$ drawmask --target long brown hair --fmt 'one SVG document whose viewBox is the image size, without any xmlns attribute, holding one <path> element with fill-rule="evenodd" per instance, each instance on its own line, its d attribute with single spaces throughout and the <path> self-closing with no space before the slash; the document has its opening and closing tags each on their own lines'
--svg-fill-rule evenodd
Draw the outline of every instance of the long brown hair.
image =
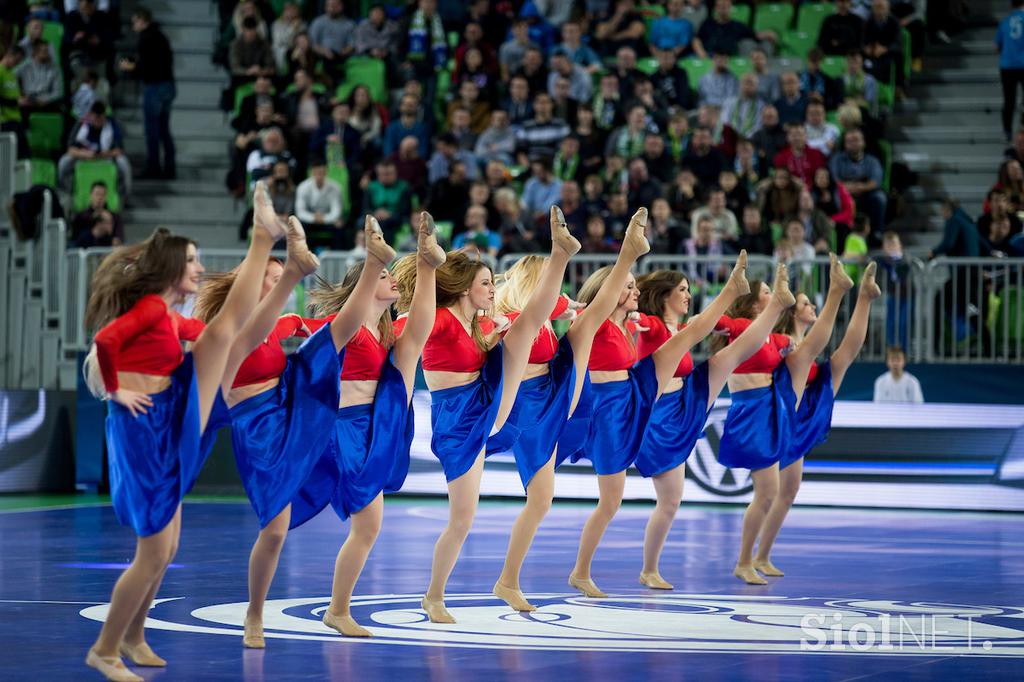
<svg viewBox="0 0 1024 682">
<path fill-rule="evenodd" d="M 196 243 L 185 237 L 174 235 L 166 228 L 160 227 L 147 239 L 139 244 L 117 248 L 102 261 L 92 278 L 85 317 L 87 328 L 97 330 L 131 309 L 139 299 L 148 294 L 160 294 L 180 281 L 185 272 L 189 246 Z"/>
<path fill-rule="evenodd" d="M 687 277 L 680 271 L 674 270 L 662 269 L 640 276 L 637 280 L 637 285 L 639 289 L 638 309 L 642 313 L 664 319 L 665 311 L 665 301 L 683 281 L 688 281 Z M 672 321 L 674 326 L 677 321 Z"/>
<path fill-rule="evenodd" d="M 416 284 L 418 254 L 411 253 L 397 260 L 392 268 L 392 274 L 399 291 L 399 298 L 394 307 L 399 315 L 409 313 L 411 306 Z"/>
<path fill-rule="evenodd" d="M 725 313 L 725 317 L 736 318 L 743 318 L 753 320 L 758 314 L 755 307 L 759 300 L 762 287 L 764 283 L 761 279 L 749 281 L 750 293 L 741 295 L 729 306 Z M 710 343 L 712 353 L 717 352 L 727 346 L 729 339 L 727 335 L 712 335 Z"/>
<path fill-rule="evenodd" d="M 490 271 L 489 267 L 478 258 L 471 258 L 465 251 L 448 251 L 446 262 L 436 269 L 436 308 L 448 308 L 458 304 L 463 293 L 471 288 L 478 272 L 483 269 Z M 471 329 L 471 336 L 478 347 L 485 352 L 489 350 L 491 346 L 486 340 L 479 323 L 478 315 L 474 314 Z"/>
<path fill-rule="evenodd" d="M 202 285 L 197 295 L 192 314 L 193 317 L 207 323 L 215 317 L 220 311 L 231 287 L 235 283 L 240 265 L 230 271 L 221 273 L 211 273 L 204 275 Z M 278 257 L 269 257 L 267 267 L 274 262 L 283 267 L 284 263 Z"/>
<path fill-rule="evenodd" d="M 351 295 L 363 271 L 365 261 L 361 261 L 349 267 L 341 283 L 335 285 L 320 276 L 316 277 L 317 287 L 308 293 L 308 309 L 315 317 L 322 318 L 339 312 Z M 390 347 L 394 341 L 392 320 L 389 310 L 385 309 L 378 321 L 378 332 L 381 343 L 386 347 Z"/>
</svg>

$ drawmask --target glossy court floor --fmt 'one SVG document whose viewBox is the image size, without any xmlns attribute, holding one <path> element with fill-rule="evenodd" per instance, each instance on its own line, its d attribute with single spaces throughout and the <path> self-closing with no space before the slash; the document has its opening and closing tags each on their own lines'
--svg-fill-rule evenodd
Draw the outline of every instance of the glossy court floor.
<svg viewBox="0 0 1024 682">
<path fill-rule="evenodd" d="M 330 513 L 323 514 L 289 536 L 266 610 L 267 650 L 245 652 L 241 645 L 248 553 L 257 525 L 246 502 L 200 501 L 186 503 L 181 548 L 152 612 L 148 640 L 171 664 L 164 670 L 135 668 L 149 680 L 560 680 L 699 680 L 1024 679 L 1024 519 L 1020 515 L 807 509 L 793 510 L 773 556 L 787 575 L 763 587 L 745 586 L 730 575 L 740 535 L 741 508 L 683 505 L 662 561 L 662 574 L 676 586 L 674 592 L 654 592 L 638 585 L 642 534 L 650 506 L 626 505 L 612 524 L 597 555 L 593 577 L 611 595 L 605 600 L 583 599 L 565 585 L 588 504 L 557 504 L 540 532 L 524 571 L 523 588 L 540 609 L 532 614 L 516 614 L 490 596 L 518 503 L 484 502 L 449 586 L 449 604 L 457 625 L 428 624 L 418 604 L 427 583 L 432 545 L 444 524 L 446 505 L 438 500 L 388 498 L 383 532 L 358 586 L 352 614 L 376 634 L 371 641 L 344 640 L 318 622 L 329 597 L 333 558 L 348 529 Z M 0 498 L 7 509 L 0 514 L 0 680 L 100 680 L 81 660 L 99 628 L 111 587 L 134 546 L 106 504 L 19 508 L 29 503 Z"/>
</svg>

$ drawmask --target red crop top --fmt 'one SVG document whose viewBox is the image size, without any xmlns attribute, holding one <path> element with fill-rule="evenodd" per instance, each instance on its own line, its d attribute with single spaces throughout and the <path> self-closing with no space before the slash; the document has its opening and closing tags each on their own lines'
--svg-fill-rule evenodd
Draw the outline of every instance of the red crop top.
<svg viewBox="0 0 1024 682">
<path fill-rule="evenodd" d="M 388 353 L 388 349 L 365 325 L 361 327 L 345 346 L 345 353 L 340 376 L 342 381 L 371 380 L 379 380 Z"/>
<path fill-rule="evenodd" d="M 819 373 L 819 367 L 818 363 L 812 363 L 810 367 L 808 375 L 807 384 L 811 384 L 815 380 Z"/>
<path fill-rule="evenodd" d="M 437 308 L 434 325 L 425 345 L 422 356 L 422 368 L 427 371 L 443 371 L 469 373 L 479 371 L 484 364 L 485 354 L 460 322 L 448 308 Z M 479 323 L 485 335 L 494 331 L 494 323 L 488 318 L 479 318 Z"/>
<path fill-rule="evenodd" d="M 550 324 L 545 324 L 541 328 L 532 345 L 528 363 L 533 364 L 545 364 L 551 361 L 554 357 L 558 347 L 558 338 Z M 564 295 L 558 297 L 554 308 L 549 316 L 549 321 L 558 318 L 568 310 L 569 301 Z M 515 321 L 520 314 L 517 310 L 506 314 L 510 321 Z"/>
<path fill-rule="evenodd" d="M 652 354 L 673 336 L 662 319 L 663 318 L 641 314 L 639 326 L 646 327 L 648 331 L 641 331 L 638 337 L 637 346 L 638 358 L 642 359 Z M 687 352 L 682 358 L 673 376 L 680 378 L 687 377 L 692 373 L 694 365 L 691 353 Z"/>
<path fill-rule="evenodd" d="M 638 361 L 637 349 L 634 339 L 637 331 L 636 326 L 632 321 L 626 320 L 626 334 L 611 320 L 606 319 L 599 328 L 594 339 L 591 354 L 587 368 L 592 371 L 613 371 L 629 369 Z"/>
<path fill-rule="evenodd" d="M 232 384 L 232 388 L 258 384 L 280 376 L 285 370 L 287 359 L 280 342 L 293 336 L 308 337 L 312 332 L 303 318 L 292 313 L 281 317 L 270 334 L 245 360 L 240 367 Z"/>
<path fill-rule="evenodd" d="M 158 295 L 150 294 L 139 299 L 129 311 L 110 322 L 97 333 L 94 339 L 99 367 L 106 390 L 111 394 L 119 389 L 117 372 L 135 372 L 159 376 L 169 376 L 183 360 L 182 341 L 195 341 L 205 326 L 198 320 L 183 317 L 175 311 L 168 308 L 164 300 Z"/>
<path fill-rule="evenodd" d="M 736 374 L 772 373 L 783 361 L 782 351 L 790 346 L 790 337 L 783 334 L 772 333 L 757 351 L 734 370 Z M 751 320 L 744 318 L 731 318 L 722 316 L 715 328 L 716 331 L 726 331 L 729 335 L 729 343 L 736 339 L 740 334 L 750 326 Z"/>
</svg>

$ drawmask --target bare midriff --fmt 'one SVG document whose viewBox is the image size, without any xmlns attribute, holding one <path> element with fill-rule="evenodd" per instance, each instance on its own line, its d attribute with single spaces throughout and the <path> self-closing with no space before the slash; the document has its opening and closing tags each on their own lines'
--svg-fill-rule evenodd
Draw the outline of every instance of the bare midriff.
<svg viewBox="0 0 1024 682">
<path fill-rule="evenodd" d="M 682 389 L 684 385 L 684 378 L 680 377 L 672 377 L 669 381 L 664 390 L 663 394 L 673 393 L 678 391 Z"/>
<path fill-rule="evenodd" d="M 262 382 L 232 388 L 229 392 L 225 400 L 229 408 L 233 407 L 248 399 L 261 394 L 276 387 L 279 383 L 279 378 L 275 377 Z"/>
<path fill-rule="evenodd" d="M 610 371 L 600 370 L 591 370 L 589 371 L 591 382 L 594 383 L 606 383 L 620 381 L 624 381 L 628 379 L 628 370 L 614 370 Z"/>
<path fill-rule="evenodd" d="M 549 373 L 549 363 L 528 363 L 523 378 L 524 381 L 541 376 L 543 376 Z"/>
<path fill-rule="evenodd" d="M 117 375 L 119 388 L 140 393 L 151 395 L 159 393 L 170 387 L 171 383 L 171 377 L 135 372 L 129 372 L 119 371 Z"/>
<path fill-rule="evenodd" d="M 340 384 L 340 395 L 339 408 L 369 404 L 373 402 L 377 390 L 378 380 L 343 380 Z"/>
<path fill-rule="evenodd" d="M 438 371 L 434 370 L 424 370 L 424 377 L 430 391 L 436 391 L 465 386 L 474 382 L 480 375 L 480 371 L 466 372 Z"/>
<path fill-rule="evenodd" d="M 732 393 L 766 387 L 772 385 L 772 374 L 766 373 L 752 373 L 748 374 L 734 374 L 729 377 L 728 382 L 730 393 Z"/>
</svg>

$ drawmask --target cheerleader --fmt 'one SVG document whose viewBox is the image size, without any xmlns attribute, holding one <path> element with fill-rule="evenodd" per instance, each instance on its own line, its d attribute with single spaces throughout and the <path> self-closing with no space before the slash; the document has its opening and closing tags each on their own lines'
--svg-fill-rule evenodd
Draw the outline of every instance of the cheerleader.
<svg viewBox="0 0 1024 682">
<path fill-rule="evenodd" d="M 779 463 L 779 490 L 771 504 L 760 529 L 757 552 L 754 558 L 754 568 L 765 576 L 781 577 L 785 574 L 770 561 L 770 554 L 774 541 L 797 494 L 802 479 L 803 459 L 812 449 L 827 439 L 831 423 L 833 404 L 845 374 L 859 353 L 865 341 L 871 303 L 882 294 L 875 280 L 876 262 L 870 262 L 861 278 L 856 304 L 842 342 L 825 363 L 811 364 L 805 390 L 798 403 L 789 450 L 784 453 Z M 783 316 L 776 331 L 789 335 L 798 350 L 808 330 L 818 323 L 815 307 L 805 295 L 800 294 L 794 307 Z"/>
<path fill-rule="evenodd" d="M 569 455 L 574 462 L 583 457 L 590 459 L 598 476 L 599 501 L 582 530 L 576 563 L 569 577 L 569 584 L 590 597 L 606 597 L 591 578 L 592 560 L 602 536 L 621 504 L 625 484 L 626 470 L 636 459 L 654 404 L 670 384 L 677 367 L 691 348 L 714 330 L 720 316 L 737 297 L 750 291 L 745 277 L 746 253 L 742 251 L 727 284 L 706 311 L 694 317 L 691 322 L 641 361 L 638 356 L 635 338 L 638 332 L 657 323 L 640 314 L 636 322 L 629 317 L 637 312 L 639 291 L 631 274 L 619 295 L 617 305 L 601 322 L 589 360 L 590 385 L 581 403 L 588 402 L 585 410 L 593 415 L 583 447 Z M 610 268 L 602 268 L 594 273 L 581 287 L 578 298 L 581 303 L 590 303 Z M 588 307 L 579 317 L 583 320 L 600 311 Z"/>
<path fill-rule="evenodd" d="M 788 335 L 773 333 L 761 349 L 738 367 L 728 381 L 732 400 L 723 429 L 718 456 L 719 462 L 725 466 L 750 469 L 754 488 L 753 498 L 744 515 L 740 552 L 733 575 L 749 584 L 766 584 L 753 565 L 753 547 L 764 520 L 779 489 L 779 462 L 790 446 L 795 415 L 813 359 L 822 351 L 830 335 L 840 303 L 853 283 L 834 254 L 830 254 L 830 284 L 822 314 L 799 348 L 793 350 Z M 720 321 L 719 330 L 727 332 L 730 342 L 751 324 L 750 319 L 764 311 L 768 299 L 767 286 L 759 297 L 741 297 Z M 796 300 L 789 294 L 791 306 Z"/>
<path fill-rule="evenodd" d="M 248 648 L 264 648 L 263 608 L 287 533 L 321 511 L 302 492 L 329 443 L 339 403 L 338 354 L 358 330 L 371 305 L 369 295 L 354 296 L 330 323 L 311 334 L 306 321 L 296 315 L 278 316 L 297 285 L 316 268 L 315 256 L 307 254 L 311 262 L 305 264 L 290 256 L 286 267 L 272 259 L 267 267 L 260 304 L 235 340 L 228 363 L 228 372 L 235 380 L 223 386 L 232 432 L 232 443 L 240 478 L 259 521 L 260 531 L 249 558 L 249 601 L 244 628 L 243 645 Z M 373 216 L 366 217 L 364 230 L 369 258 L 375 265 L 355 287 L 367 294 L 379 279 L 375 272 L 387 265 L 394 256 Z M 219 311 L 226 291 L 238 274 L 234 271 L 208 279 L 200 291 L 195 309 L 196 318 L 207 321 Z M 280 342 L 293 336 L 310 338 L 297 351 L 286 358 Z M 299 227 L 296 217 L 289 220 Z"/>
<path fill-rule="evenodd" d="M 159 228 L 144 243 L 117 249 L 103 261 L 94 276 L 86 312 L 87 327 L 98 330 L 86 365 L 91 391 L 109 399 L 106 427 L 112 502 L 119 521 L 132 527 L 137 537 L 135 556 L 114 587 L 109 610 L 97 641 L 90 648 L 85 662 L 111 680 L 137 682 L 143 679 L 127 669 L 119 657 L 126 654 L 136 665 L 161 667 L 167 664 L 144 642 L 144 623 L 165 571 L 178 547 L 182 498 L 195 481 L 213 443 L 214 429 L 207 429 L 222 382 L 233 379 L 225 374 L 231 345 L 257 304 L 270 250 L 278 239 L 287 235 L 292 251 L 304 250 L 304 234 L 294 228 L 286 230 L 277 220 L 263 183 L 255 191 L 254 229 L 248 251 L 219 314 L 206 325 L 180 317 L 172 308 L 197 291 L 203 270 L 194 242 Z M 195 341 L 190 353 L 182 355 L 182 341 Z"/>
<path fill-rule="evenodd" d="M 418 223 L 418 253 L 403 258 L 395 268 L 414 267 L 418 284 L 411 296 L 409 314 L 393 326 L 389 307 L 399 298 L 399 288 L 393 275 L 373 262 L 352 267 L 341 286 L 322 288 L 311 295 L 317 315 L 331 315 L 361 295 L 351 285 L 360 270 L 375 272 L 377 290 L 366 297 L 371 303 L 358 331 L 343 351 L 340 390 L 330 448 L 337 479 L 327 476 L 324 481 L 335 481 L 331 504 L 342 519 L 351 518 L 351 529 L 336 558 L 331 601 L 323 616 L 323 623 L 347 637 L 371 637 L 371 632 L 354 621 L 350 614 L 350 604 L 355 585 L 383 524 L 383 493 L 400 490 L 408 471 L 414 422 L 411 404 L 417 364 L 435 319 L 435 270 L 447 259 L 444 251 L 437 243 L 433 219 L 424 211 Z"/>
<path fill-rule="evenodd" d="M 660 556 L 682 498 L 686 461 L 704 430 L 709 412 L 732 372 L 760 347 L 788 301 L 785 284 L 787 277 L 783 268 L 780 279 L 784 287 L 772 297 L 762 314 L 731 344 L 695 367 L 689 352 L 684 355 L 662 395 L 655 404 L 636 459 L 637 470 L 645 477 L 650 477 L 655 488 L 656 504 L 645 530 L 643 552 L 643 565 L 639 581 L 648 588 L 670 590 L 674 587 L 661 577 L 659 569 Z M 689 311 L 692 299 L 688 280 L 680 271 L 660 270 L 638 278 L 639 297 L 638 304 L 644 326 L 638 338 L 638 356 L 642 359 L 652 354 L 682 329 L 681 321 Z M 715 314 L 710 307 L 704 314 Z M 755 281 L 754 285 L 759 290 L 762 284 Z"/>
<path fill-rule="evenodd" d="M 423 351 L 422 362 L 426 383 L 431 392 L 432 450 L 440 461 L 449 485 L 449 519 L 435 546 L 429 587 L 421 604 L 432 623 L 454 623 L 444 604 L 445 586 L 471 526 L 478 503 L 486 440 L 503 426 L 511 410 L 528 363 L 532 343 L 556 302 L 569 258 L 579 250 L 581 244 L 571 236 L 556 207 L 551 210 L 552 249 L 535 292 L 515 321 L 501 320 L 502 328 L 477 313 L 493 308 L 495 292 L 492 272 L 487 266 L 461 252 L 452 252 L 436 273 L 437 309 L 435 321 Z M 507 326 L 503 342 L 489 336 Z"/>
</svg>

